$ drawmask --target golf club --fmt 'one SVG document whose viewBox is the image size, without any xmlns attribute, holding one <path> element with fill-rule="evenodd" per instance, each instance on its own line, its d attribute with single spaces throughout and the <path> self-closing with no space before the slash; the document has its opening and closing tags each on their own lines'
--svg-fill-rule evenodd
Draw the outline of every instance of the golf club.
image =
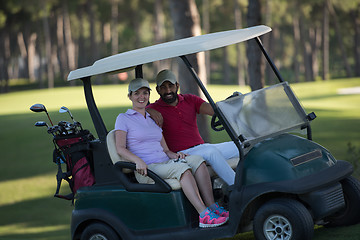
<svg viewBox="0 0 360 240">
<path fill-rule="evenodd" d="M 82 130 L 82 126 L 81 126 L 80 122 L 75 121 L 73 117 L 73 116 L 68 108 L 64 106 L 62 106 L 59 110 L 60 113 L 63 113 L 68 112 L 68 113 L 70 116 L 75 126 L 76 127 L 80 127 L 81 131 Z"/>
<path fill-rule="evenodd" d="M 43 126 L 47 127 L 48 131 L 48 133 L 50 133 L 54 136 L 55 136 L 53 132 L 49 132 L 50 127 L 49 126 L 45 121 L 37 121 L 35 124 L 36 127 L 45 127 Z"/>
<path fill-rule="evenodd" d="M 43 127 L 44 126 L 49 127 L 47 123 L 44 121 L 37 121 L 35 124 L 36 127 Z"/>
<path fill-rule="evenodd" d="M 63 106 L 62 106 L 59 111 L 61 113 L 63 113 L 68 112 L 73 122 L 75 122 L 73 117 L 70 111 L 67 107 Z"/>
<path fill-rule="evenodd" d="M 59 126 L 57 125 L 53 126 L 48 128 L 48 133 L 50 133 L 54 135 L 54 132 L 57 136 L 57 134 L 61 134 L 61 131 Z"/>
<path fill-rule="evenodd" d="M 45 106 L 42 104 L 35 104 L 31 106 L 30 109 L 31 111 L 36 112 L 44 112 L 46 113 L 51 124 L 53 126 L 52 120 L 51 120 L 49 115 L 47 111 Z"/>
</svg>

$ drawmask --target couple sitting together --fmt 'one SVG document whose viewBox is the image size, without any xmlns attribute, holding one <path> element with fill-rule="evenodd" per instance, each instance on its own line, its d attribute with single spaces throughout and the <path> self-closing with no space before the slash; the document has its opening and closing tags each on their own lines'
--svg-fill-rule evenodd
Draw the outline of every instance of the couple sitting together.
<svg viewBox="0 0 360 240">
<path fill-rule="evenodd" d="M 139 182 L 147 183 L 147 169 L 151 170 L 162 178 L 173 178 L 179 181 L 184 193 L 199 214 L 199 227 L 214 227 L 219 226 L 227 222 L 229 217 L 229 212 L 215 203 L 212 188 L 210 176 L 206 166 L 207 162 L 217 174 L 221 178 L 229 185 L 234 185 L 235 173 L 225 160 L 239 156 L 238 149 L 232 141 L 218 144 L 209 144 L 204 142 L 199 133 L 196 121 L 196 114 L 204 114 L 213 115 L 214 111 L 209 103 L 194 95 L 188 94 L 178 94 L 179 85 L 174 74 L 168 70 L 163 70 L 156 77 L 156 89 L 160 97 L 156 102 L 148 105 L 150 91 L 149 82 L 141 78 L 136 78 L 130 82 L 128 96 L 132 103 L 132 109 L 128 109 L 126 113 L 118 114 L 115 125 L 115 136 L 117 153 L 126 159 L 136 164 L 136 174 Z"/>
</svg>

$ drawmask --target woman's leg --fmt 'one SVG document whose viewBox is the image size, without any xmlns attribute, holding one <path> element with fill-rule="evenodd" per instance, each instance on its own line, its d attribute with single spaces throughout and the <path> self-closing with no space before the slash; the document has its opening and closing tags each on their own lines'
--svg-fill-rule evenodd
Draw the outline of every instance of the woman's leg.
<svg viewBox="0 0 360 240">
<path fill-rule="evenodd" d="M 186 170 L 182 175 L 180 181 L 181 186 L 184 193 L 188 199 L 192 204 L 195 208 L 199 214 L 205 210 L 206 208 L 203 201 L 202 200 L 195 180 L 190 170 Z"/>
<path fill-rule="evenodd" d="M 206 206 L 216 213 L 218 215 L 227 219 L 229 218 L 229 212 L 224 209 L 214 202 L 214 197 L 213 195 L 211 181 L 209 173 L 206 164 L 198 157 L 200 156 L 193 155 L 186 157 L 187 162 L 192 169 L 192 172 L 194 176 L 203 200 Z"/>
<path fill-rule="evenodd" d="M 227 217 L 221 217 L 212 212 L 209 208 L 206 207 L 201 197 L 196 181 L 192 172 L 192 168 L 187 165 L 187 163 L 174 163 L 172 160 L 164 164 L 149 164 L 148 168 L 157 173 L 160 177 L 167 178 L 170 176 L 173 178 L 180 179 L 180 183 L 183 191 L 185 195 L 194 207 L 199 214 L 199 227 L 214 227 L 219 226 L 227 222 Z M 194 160 L 198 162 L 198 167 L 203 162 L 202 158 Z M 195 157 L 194 156 L 189 158 L 191 159 Z"/>
<path fill-rule="evenodd" d="M 215 203 L 213 194 L 212 189 L 212 187 L 209 173 L 206 165 L 204 161 L 198 168 L 195 173 L 194 176 L 202 197 L 203 201 L 204 201 L 206 206 L 210 206 L 214 204 Z"/>
</svg>

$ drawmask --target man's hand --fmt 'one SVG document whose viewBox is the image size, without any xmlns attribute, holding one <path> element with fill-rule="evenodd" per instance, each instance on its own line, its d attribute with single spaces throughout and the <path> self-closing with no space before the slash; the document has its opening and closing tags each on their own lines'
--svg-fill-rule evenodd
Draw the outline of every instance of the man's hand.
<svg viewBox="0 0 360 240">
<path fill-rule="evenodd" d="M 182 152 L 175 153 L 169 150 L 165 151 L 165 152 L 170 159 L 185 159 L 186 155 L 187 156 L 189 155 Z"/>
<path fill-rule="evenodd" d="M 154 109 L 150 108 L 147 108 L 146 110 L 150 115 L 150 116 L 155 122 L 159 127 L 162 127 L 163 123 L 163 119 L 162 114 Z"/>
</svg>

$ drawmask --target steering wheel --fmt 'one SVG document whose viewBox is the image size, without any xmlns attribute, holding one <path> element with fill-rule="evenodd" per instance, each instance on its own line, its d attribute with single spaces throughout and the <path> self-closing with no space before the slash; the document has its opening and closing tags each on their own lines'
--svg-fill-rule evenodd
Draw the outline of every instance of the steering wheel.
<svg viewBox="0 0 360 240">
<path fill-rule="evenodd" d="M 223 125 L 222 127 L 222 124 L 218 118 L 217 114 L 215 113 L 214 113 L 211 120 L 211 128 L 215 131 L 221 131 L 225 129 Z"/>
<path fill-rule="evenodd" d="M 221 131 L 225 129 L 223 125 L 222 127 L 222 124 L 218 118 L 217 114 L 215 113 L 214 113 L 211 120 L 211 128 L 215 131 Z M 239 92 L 234 92 L 232 95 L 227 98 L 225 99 L 228 99 L 236 96 L 243 95 Z"/>
</svg>

